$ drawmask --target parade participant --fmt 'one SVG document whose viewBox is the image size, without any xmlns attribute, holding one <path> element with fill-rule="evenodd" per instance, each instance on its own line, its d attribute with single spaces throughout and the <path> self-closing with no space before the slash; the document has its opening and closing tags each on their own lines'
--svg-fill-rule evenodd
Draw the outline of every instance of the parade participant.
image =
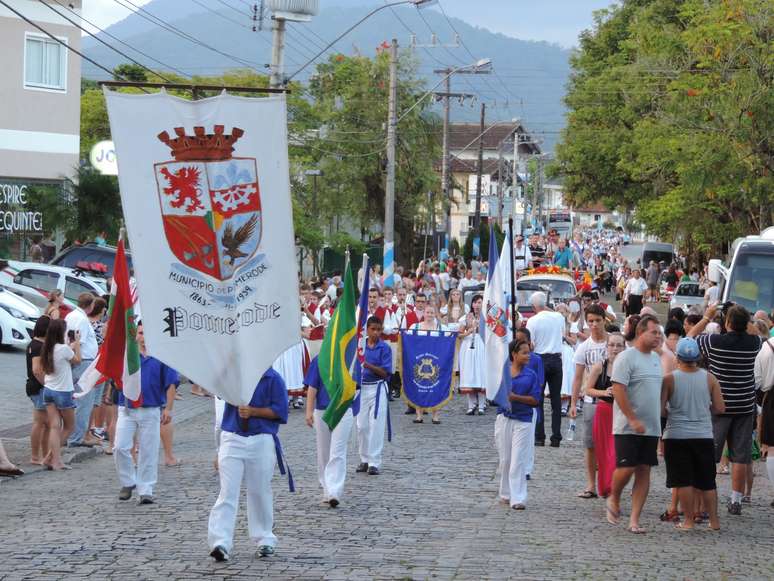
<svg viewBox="0 0 774 581">
<path fill-rule="evenodd" d="M 458 287 L 460 291 L 464 292 L 466 288 L 476 287 L 480 284 L 474 277 L 472 268 L 468 268 L 465 272 L 464 276 L 459 282 Z"/>
<path fill-rule="evenodd" d="M 503 410 L 504 421 L 500 435 L 503 454 L 503 462 L 499 490 L 501 501 L 509 504 L 513 510 L 522 510 L 526 509 L 527 493 L 527 469 L 530 453 L 533 411 L 534 407 L 539 405 L 541 388 L 536 375 L 528 366 L 530 357 L 529 344 L 525 341 L 513 340 L 509 346 L 511 389 L 509 394 L 510 408 Z"/>
<path fill-rule="evenodd" d="M 713 415 L 716 463 L 720 461 L 724 448 L 727 444 L 731 463 L 732 489 L 728 510 L 730 514 L 740 515 L 748 466 L 752 461 L 752 436 L 756 414 L 754 364 L 762 343 L 760 337 L 747 334 L 750 313 L 741 305 L 733 305 L 726 309 L 724 325 L 727 332 L 723 334 L 701 334 L 710 320 L 714 319 L 717 312 L 717 304 L 708 308 L 703 319 L 691 329 L 689 336 L 695 337 L 706 362 L 708 370 L 719 379 L 726 408 L 724 414 Z"/>
<path fill-rule="evenodd" d="M 34 369 L 40 369 L 40 358 L 42 349 L 51 319 L 45 315 L 38 318 L 33 329 L 33 337 L 26 350 L 26 366 L 27 370 L 26 393 L 33 405 L 33 421 L 30 435 L 31 449 L 31 455 L 30 464 L 43 465 L 48 455 L 50 437 L 46 405 L 43 399 L 44 386 L 35 374 Z"/>
<path fill-rule="evenodd" d="M 311 332 L 312 323 L 302 312 L 301 321 L 302 340 L 285 350 L 274 362 L 272 366 L 282 377 L 287 389 L 289 399 L 294 409 L 300 409 L 304 406 L 303 397 L 305 393 L 303 379 L 309 360 L 309 352 L 303 337 Z"/>
<path fill-rule="evenodd" d="M 330 401 L 326 388 L 320 376 L 317 357 L 311 362 L 304 380 L 305 384 L 308 388 L 306 407 L 306 423 L 309 427 L 313 427 L 316 435 L 318 480 L 323 490 L 323 502 L 327 503 L 332 508 L 336 508 L 341 502 L 346 474 L 348 441 L 354 420 L 353 412 L 351 408 L 344 414 L 332 432 L 322 417 Z"/>
<path fill-rule="evenodd" d="M 617 320 L 617 316 L 614 310 L 610 304 L 601 301 L 598 292 L 589 290 L 583 292 L 581 296 L 582 308 L 585 309 L 594 304 L 599 305 L 604 310 L 606 321 L 613 323 Z"/>
<path fill-rule="evenodd" d="M 425 314 L 425 309 L 428 303 L 427 295 L 423 293 L 416 293 L 414 300 L 414 308 L 406 313 L 405 322 L 405 328 L 410 329 L 424 320 Z"/>
<path fill-rule="evenodd" d="M 527 328 L 531 333 L 534 350 L 541 358 L 543 362 L 545 378 L 549 388 L 552 412 L 551 439 L 551 446 L 558 448 L 562 439 L 561 430 L 561 407 L 562 365 L 562 346 L 565 329 L 565 322 L 562 315 L 549 309 L 547 305 L 547 297 L 545 293 L 539 291 L 532 294 L 531 302 L 536 314 L 527 321 Z M 542 394 L 539 408 L 539 416 L 536 427 L 536 445 L 543 446 L 546 438 L 544 420 L 540 411 L 542 404 Z"/>
<path fill-rule="evenodd" d="M 484 415 L 486 404 L 484 376 L 485 372 L 485 345 L 479 332 L 480 326 L 481 309 L 483 296 L 476 294 L 471 301 L 472 311 L 460 317 L 457 329 L 462 340 L 459 348 L 458 363 L 460 378 L 460 393 L 466 395 L 468 403 L 466 415 L 473 416 L 478 406 L 478 415 Z"/>
<path fill-rule="evenodd" d="M 462 292 L 458 289 L 454 289 L 450 291 L 448 303 L 440 309 L 441 318 L 443 322 L 449 330 L 454 331 L 458 330 L 465 317 L 470 311 L 470 307 L 463 302 Z"/>
<path fill-rule="evenodd" d="M 154 504 L 153 488 L 157 480 L 160 433 L 161 424 L 171 423 L 175 392 L 179 381 L 177 372 L 156 359 L 147 354 L 142 323 L 137 326 L 136 338 L 141 357 L 141 396 L 138 402 L 128 402 L 121 391 L 119 395 L 119 407 L 114 450 L 115 463 L 121 488 L 119 494 L 119 500 L 129 500 L 136 487 L 140 498 L 139 504 Z M 135 444 L 135 436 L 138 443 L 137 463 L 135 467 L 132 456 L 132 450 Z"/>
<path fill-rule="evenodd" d="M 210 513 L 208 525 L 208 542 L 211 557 L 220 562 L 229 560 L 232 546 L 243 474 L 246 486 L 248 531 L 250 539 L 257 544 L 257 557 L 268 557 L 274 554 L 277 538 L 273 532 L 273 504 L 271 484 L 275 466 L 279 463 L 282 472 L 282 455 L 278 437 L 279 425 L 287 423 L 288 415 L 288 403 L 286 387 L 282 378 L 273 368 L 269 368 L 260 379 L 248 405 L 235 406 L 227 402 L 223 411 L 222 430 L 218 455 L 220 490 L 218 497 Z"/>
<path fill-rule="evenodd" d="M 525 327 L 519 327 L 514 334 L 514 340 L 524 340 L 530 345 L 530 358 L 527 367 L 533 371 L 537 376 L 539 385 L 543 386 L 545 382 L 543 365 L 542 360 L 534 351 L 534 347 L 531 341 L 531 336 L 529 330 Z M 535 426 L 541 411 L 537 407 L 533 409 L 533 416 L 532 420 L 533 428 L 530 433 L 529 456 L 527 464 L 527 479 L 530 480 L 534 467 Z M 498 421 L 502 421 L 501 410 L 498 409 L 498 413 L 495 424 L 495 441 L 499 432 Z"/>
<path fill-rule="evenodd" d="M 599 305 L 592 305 L 585 311 L 585 320 L 590 332 L 589 338 L 579 345 L 574 356 L 575 373 L 572 388 L 572 396 L 569 413 L 570 417 L 574 419 L 577 414 L 576 406 L 584 383 L 584 375 L 588 376 L 593 366 L 597 363 L 605 359 L 608 350 L 607 341 L 608 337 L 604 327 L 605 313 Z M 593 437 L 593 426 L 596 409 L 596 397 L 585 393 L 583 409 L 583 443 L 585 451 L 586 477 L 586 487 L 577 497 L 588 499 L 598 497 L 595 484 L 597 462 Z"/>
<path fill-rule="evenodd" d="M 93 308 L 96 296 L 89 292 L 83 292 L 78 297 L 78 306 L 65 317 L 68 332 L 77 332 L 80 338 L 80 345 L 81 361 L 72 368 L 72 381 L 75 386 L 83 373 L 91 364 L 98 354 L 98 346 L 95 332 L 88 318 Z M 75 424 L 68 440 L 68 446 L 92 446 L 95 444 L 86 439 L 90 418 L 97 394 L 96 390 L 91 390 L 85 395 L 76 400 Z"/>
<path fill-rule="evenodd" d="M 514 268 L 517 273 L 528 268 L 532 268 L 532 255 L 529 247 L 525 243 L 523 234 L 516 234 L 515 239 L 513 253 Z"/>
<path fill-rule="evenodd" d="M 676 490 L 685 517 L 683 522 L 676 525 L 678 529 L 689 530 L 694 528 L 695 495 L 699 493 L 705 511 L 709 513 L 710 528 L 716 531 L 720 529 L 717 511 L 712 413 L 721 414 L 726 410 L 718 381 L 714 376 L 698 366 L 701 355 L 698 345 L 693 338 L 683 338 L 678 342 L 676 350 L 677 369 L 664 377 L 662 392 L 662 414 L 667 417 L 666 426 L 663 433 L 664 455 L 667 472 L 666 486 Z"/>
<path fill-rule="evenodd" d="M 558 249 L 553 257 L 553 264 L 556 266 L 567 269 L 571 268 L 574 262 L 575 262 L 572 249 L 568 247 L 566 240 L 561 237 L 558 242 Z"/>
<path fill-rule="evenodd" d="M 647 289 L 647 285 L 644 279 L 642 279 L 640 269 L 635 267 L 632 272 L 632 276 L 626 283 L 623 290 L 623 300 L 626 304 L 626 315 L 639 314 L 643 306 L 643 296 Z"/>
<path fill-rule="evenodd" d="M 624 339 L 620 332 L 608 333 L 606 348 L 606 360 L 595 363 L 588 372 L 583 389 L 585 395 L 596 399 L 596 403 L 593 422 L 591 430 L 595 457 L 597 465 L 597 488 L 599 496 L 606 498 L 611 493 L 612 479 L 616 464 L 615 443 L 613 432 L 613 408 L 612 385 L 610 377 L 616 357 L 626 348 Z"/>
<path fill-rule="evenodd" d="M 652 302 L 658 302 L 660 299 L 659 281 L 661 272 L 655 261 L 651 260 L 646 272 L 646 282 L 648 287 L 646 297 Z"/>
<path fill-rule="evenodd" d="M 75 418 L 73 394 L 74 390 L 72 375 L 72 365 L 78 365 L 81 360 L 81 344 L 79 332 L 75 331 L 65 343 L 66 322 L 60 319 L 50 321 L 38 362 L 33 362 L 33 374 L 44 384 L 43 399 L 46 406 L 47 420 L 49 428 L 49 460 L 43 463 L 51 470 L 70 469 L 61 459 L 61 447 L 65 445 L 68 436 L 73 429 Z"/>
<path fill-rule="evenodd" d="M 437 309 L 434 303 L 430 303 L 425 307 L 423 320 L 419 323 L 414 324 L 411 328 L 413 330 L 436 332 L 444 331 L 445 329 L 443 325 L 437 317 Z M 441 423 L 440 416 L 440 409 L 432 410 L 432 423 L 437 425 Z M 416 407 L 416 418 L 412 421 L 415 423 L 423 423 L 423 410 Z"/>
<path fill-rule="evenodd" d="M 634 474 L 632 505 L 627 531 L 636 534 L 647 532 L 640 527 L 639 519 L 648 494 L 651 467 L 658 465 L 657 448 L 661 429 L 660 420 L 662 372 L 659 356 L 653 351 L 661 341 L 658 320 L 646 315 L 637 324 L 633 348 L 625 351 L 616 358 L 611 376 L 614 401 L 613 426 L 616 454 L 616 469 L 613 475 L 611 493 L 607 500 L 607 520 L 612 524 L 619 524 L 621 493 Z"/>
<path fill-rule="evenodd" d="M 392 356 L 389 346 L 381 339 L 382 321 L 377 317 L 371 315 L 366 322 L 366 332 L 367 336 L 364 354 L 364 361 L 356 367 L 355 379 L 360 387 L 360 409 L 357 419 L 357 430 L 360 461 L 356 471 L 376 475 L 380 474 L 386 421 L 388 412 L 387 393 L 387 384 L 392 366 Z"/>
</svg>

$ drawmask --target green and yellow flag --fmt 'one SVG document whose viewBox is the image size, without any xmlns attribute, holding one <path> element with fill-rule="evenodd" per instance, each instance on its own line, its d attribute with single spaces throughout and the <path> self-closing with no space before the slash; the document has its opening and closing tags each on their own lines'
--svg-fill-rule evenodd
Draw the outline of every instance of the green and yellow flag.
<svg viewBox="0 0 774 581">
<path fill-rule="evenodd" d="M 330 398 L 330 402 L 322 418 L 332 431 L 352 404 L 356 393 L 356 383 L 352 376 L 351 369 L 352 363 L 356 356 L 356 342 L 357 332 L 355 287 L 349 262 L 345 271 L 343 293 L 335 309 L 333 316 L 328 325 L 318 358 L 319 372 Z"/>
</svg>

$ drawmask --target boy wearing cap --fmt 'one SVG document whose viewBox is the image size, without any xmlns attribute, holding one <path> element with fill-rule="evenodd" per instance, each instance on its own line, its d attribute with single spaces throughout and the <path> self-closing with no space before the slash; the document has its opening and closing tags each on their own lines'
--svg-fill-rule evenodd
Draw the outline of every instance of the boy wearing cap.
<svg viewBox="0 0 774 581">
<path fill-rule="evenodd" d="M 694 528 L 694 500 L 697 493 L 701 495 L 705 509 L 710 515 L 710 529 L 717 531 L 720 527 L 717 511 L 717 501 L 712 413 L 721 414 L 726 410 L 718 381 L 715 376 L 698 366 L 701 355 L 697 342 L 692 338 L 683 338 L 678 341 L 676 349 L 677 369 L 664 377 L 662 389 L 662 415 L 667 417 L 666 427 L 663 433 L 664 451 L 667 473 L 667 487 L 676 489 L 680 504 L 684 512 L 684 521 L 676 525 L 678 529 L 685 530 Z"/>
</svg>

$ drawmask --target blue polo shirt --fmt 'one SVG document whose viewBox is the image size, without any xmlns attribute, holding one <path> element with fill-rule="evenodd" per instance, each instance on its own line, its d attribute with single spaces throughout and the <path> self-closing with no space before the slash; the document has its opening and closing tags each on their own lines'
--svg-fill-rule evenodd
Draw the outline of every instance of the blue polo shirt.
<svg viewBox="0 0 774 581">
<path fill-rule="evenodd" d="M 556 253 L 553 261 L 555 265 L 564 268 L 569 268 L 573 258 L 573 251 L 569 247 L 565 247 L 565 249 Z"/>
<path fill-rule="evenodd" d="M 318 358 L 316 355 L 311 361 L 304 379 L 304 383 L 305 385 L 316 389 L 315 409 L 321 411 L 326 409 L 330 401 L 330 398 L 320 375 L 318 362 Z"/>
<path fill-rule="evenodd" d="M 542 358 L 534 352 L 530 352 L 530 359 L 527 368 L 532 370 L 536 374 L 538 383 L 542 387 L 545 383 L 544 368 Z"/>
<path fill-rule="evenodd" d="M 522 396 L 531 396 L 540 402 L 541 387 L 538 383 L 537 375 L 530 369 L 525 367 L 518 376 L 512 379 L 511 384 L 511 393 Z M 510 411 L 503 412 L 508 418 L 524 422 L 532 422 L 534 406 L 530 406 L 523 403 L 512 401 Z"/>
<path fill-rule="evenodd" d="M 164 407 L 167 402 L 166 393 L 168 388 L 172 383 L 176 386 L 180 384 L 179 376 L 177 372 L 160 361 L 152 357 L 141 355 L 141 405 L 137 407 Z M 118 406 L 126 406 L 126 399 L 122 391 L 119 391 Z"/>
<path fill-rule="evenodd" d="M 225 406 L 222 423 L 222 430 L 246 437 L 262 434 L 276 435 L 280 424 L 287 424 L 288 412 L 288 396 L 285 382 L 282 378 L 273 368 L 269 368 L 264 374 L 260 380 L 249 403 L 250 407 L 269 408 L 279 417 L 275 419 L 269 419 L 252 417 L 244 421 L 239 415 L 237 407 L 227 402 Z M 245 421 L 247 425 L 245 430 Z"/>
<path fill-rule="evenodd" d="M 366 342 L 365 353 L 365 360 L 372 365 L 380 367 L 390 374 L 392 369 L 392 355 L 391 350 L 385 341 L 379 339 L 376 345 L 371 348 Z M 355 365 L 355 380 L 358 384 L 367 383 L 375 383 L 389 378 L 381 378 L 370 370 L 360 365 Z"/>
</svg>

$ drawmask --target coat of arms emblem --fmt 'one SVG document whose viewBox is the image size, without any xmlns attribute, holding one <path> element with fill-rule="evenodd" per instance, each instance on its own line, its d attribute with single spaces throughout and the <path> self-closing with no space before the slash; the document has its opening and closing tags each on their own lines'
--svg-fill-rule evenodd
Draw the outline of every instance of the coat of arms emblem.
<svg viewBox="0 0 774 581">
<path fill-rule="evenodd" d="M 173 138 L 164 130 L 157 138 L 170 147 L 173 160 L 154 165 L 165 234 L 170 250 L 186 266 L 221 281 L 229 279 L 256 253 L 261 239 L 262 213 L 256 159 L 232 157 L 235 142 L 245 133 L 235 126 L 229 135 L 224 133 L 224 125 L 215 125 L 211 134 L 206 133 L 204 127 L 194 127 L 194 136 L 186 135 L 185 130 L 179 127 L 174 130 L 177 137 Z"/>
<path fill-rule="evenodd" d="M 486 324 L 492 333 L 501 338 L 506 337 L 508 322 L 506 312 L 500 307 L 498 305 L 489 303 L 486 313 Z"/>
</svg>

